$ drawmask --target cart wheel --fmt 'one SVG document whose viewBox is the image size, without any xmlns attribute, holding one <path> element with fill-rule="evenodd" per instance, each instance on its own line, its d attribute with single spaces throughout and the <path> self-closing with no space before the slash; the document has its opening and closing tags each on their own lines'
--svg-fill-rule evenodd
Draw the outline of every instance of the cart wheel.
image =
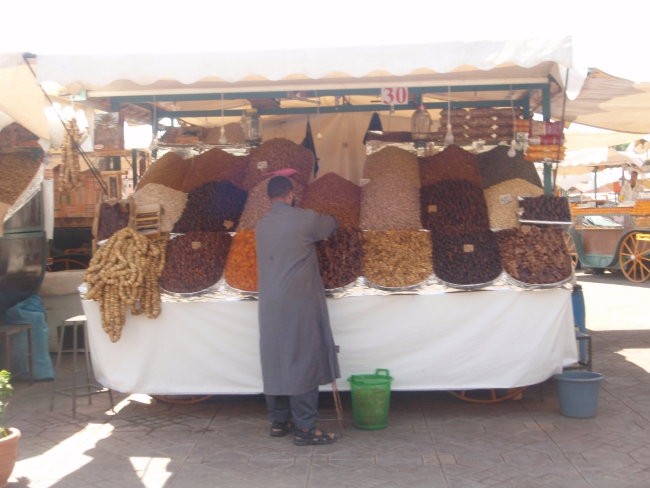
<svg viewBox="0 0 650 488">
<path fill-rule="evenodd" d="M 448 391 L 451 395 L 462 400 L 473 403 L 486 404 L 491 404 L 511 400 L 520 400 L 522 394 L 526 387 L 517 387 L 519 388 L 501 389 L 490 389 L 468 390 Z"/>
<path fill-rule="evenodd" d="M 650 233 L 632 232 L 624 237 L 620 244 L 619 253 L 619 264 L 621 271 L 628 280 L 634 282 L 643 282 L 650 278 Z"/>
<path fill-rule="evenodd" d="M 152 397 L 159 401 L 166 403 L 178 405 L 186 405 L 200 403 L 206 401 L 212 397 L 212 395 L 152 395 Z"/>
<path fill-rule="evenodd" d="M 563 236 L 567 251 L 571 259 L 574 270 L 578 264 L 578 255 L 576 246 L 573 238 L 568 231 L 564 231 Z"/>
</svg>

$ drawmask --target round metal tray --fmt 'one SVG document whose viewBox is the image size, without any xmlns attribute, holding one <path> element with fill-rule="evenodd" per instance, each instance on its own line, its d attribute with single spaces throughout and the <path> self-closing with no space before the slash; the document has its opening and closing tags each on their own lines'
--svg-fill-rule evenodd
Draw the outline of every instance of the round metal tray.
<svg viewBox="0 0 650 488">
<path fill-rule="evenodd" d="M 545 289 L 558 288 L 572 281 L 574 277 L 573 273 L 565 279 L 558 282 L 551 283 L 545 284 L 536 284 L 523 282 L 516 279 L 504 271 L 504 274 L 508 283 L 521 288 L 526 289 Z"/>
<path fill-rule="evenodd" d="M 203 289 L 191 292 L 176 292 L 168 290 L 159 285 L 160 291 L 172 297 L 183 298 L 190 297 L 199 296 L 216 291 L 217 291 L 217 286 L 220 280 L 219 280 L 208 287 Z"/>
<path fill-rule="evenodd" d="M 390 292 L 405 292 L 414 291 L 419 289 L 425 286 L 432 284 L 432 276 L 427 277 L 429 278 L 415 284 L 401 287 L 390 287 L 378 284 L 373 282 L 367 278 L 365 278 L 365 282 L 366 286 L 380 290 Z"/>
<path fill-rule="evenodd" d="M 503 270 L 500 274 L 493 279 L 487 282 L 482 283 L 470 284 L 458 284 L 443 280 L 438 275 L 434 275 L 437 280 L 442 284 L 448 287 L 457 289 L 466 290 L 476 290 L 485 288 L 493 285 L 500 279 L 501 279 L 504 273 L 503 274 Z"/>
</svg>

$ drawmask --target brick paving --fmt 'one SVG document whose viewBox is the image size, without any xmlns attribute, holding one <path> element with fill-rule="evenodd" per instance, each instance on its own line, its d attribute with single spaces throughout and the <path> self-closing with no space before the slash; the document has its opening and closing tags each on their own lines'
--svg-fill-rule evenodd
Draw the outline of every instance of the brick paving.
<svg viewBox="0 0 650 488">
<path fill-rule="evenodd" d="M 215 396 L 201 403 L 181 405 L 162 402 L 145 395 L 114 394 L 117 413 L 110 412 L 107 394 L 96 395 L 89 406 L 85 398 L 78 401 L 76 419 L 71 416 L 71 399 L 57 396 L 53 412 L 49 410 L 52 383 L 18 384 L 6 420 L 22 431 L 19 458 L 8 487 L 128 488 L 133 487 L 224 487 L 368 488 L 411 487 L 482 488 L 486 487 L 543 488 L 647 488 L 650 484 L 650 325 L 628 328 L 619 320 L 615 330 L 604 326 L 607 322 L 595 303 L 602 283 L 584 281 L 588 326 L 593 336 L 594 370 L 604 374 L 596 418 L 574 419 L 561 416 L 554 380 L 526 389 L 521 399 L 486 405 L 467 403 L 444 392 L 392 392 L 388 428 L 374 431 L 354 428 L 349 393 L 342 392 L 345 422 L 342 440 L 331 446 L 295 447 L 289 438 L 270 438 L 261 395 Z M 324 427 L 337 430 L 330 393 L 320 395 Z M 625 296 L 645 289 L 618 284 Z"/>
</svg>

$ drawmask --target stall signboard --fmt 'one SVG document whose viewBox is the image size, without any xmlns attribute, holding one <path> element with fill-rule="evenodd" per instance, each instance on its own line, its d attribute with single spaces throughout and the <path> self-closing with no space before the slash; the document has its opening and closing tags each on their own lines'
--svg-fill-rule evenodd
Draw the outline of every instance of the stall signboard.
<svg viewBox="0 0 650 488">
<path fill-rule="evenodd" d="M 402 105 L 407 104 L 409 100 L 408 91 L 408 87 L 385 87 L 381 89 L 381 93 L 380 97 L 382 102 L 387 105 Z"/>
</svg>

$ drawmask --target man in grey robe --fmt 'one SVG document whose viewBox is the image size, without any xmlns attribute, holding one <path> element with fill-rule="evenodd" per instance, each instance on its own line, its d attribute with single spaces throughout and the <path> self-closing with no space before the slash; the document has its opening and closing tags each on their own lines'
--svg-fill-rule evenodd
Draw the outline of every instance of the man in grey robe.
<svg viewBox="0 0 650 488">
<path fill-rule="evenodd" d="M 255 229 L 259 292 L 258 309 L 261 362 L 264 390 L 271 427 L 271 436 L 283 436 L 293 431 L 295 445 L 329 444 L 336 440 L 335 434 L 322 432 L 317 426 L 319 385 L 332 383 L 340 374 L 315 244 L 331 235 L 337 227 L 337 221 L 333 216 L 321 214 L 311 210 L 294 207 L 293 185 L 289 177 L 275 176 L 269 180 L 267 192 L 272 204 L 271 208 L 259 221 Z"/>
</svg>

